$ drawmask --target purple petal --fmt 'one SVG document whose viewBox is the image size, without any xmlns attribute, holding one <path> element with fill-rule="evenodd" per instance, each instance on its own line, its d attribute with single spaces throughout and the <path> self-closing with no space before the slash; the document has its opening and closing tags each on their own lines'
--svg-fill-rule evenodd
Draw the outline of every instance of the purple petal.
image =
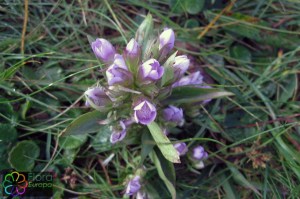
<svg viewBox="0 0 300 199">
<path fill-rule="evenodd" d="M 110 141 L 112 144 L 116 144 L 115 143 L 120 141 L 124 139 L 126 135 L 126 131 L 124 130 L 119 132 L 114 132 L 111 134 Z"/>
<path fill-rule="evenodd" d="M 179 125 L 183 125 L 184 120 L 183 115 L 183 110 L 174 106 L 170 105 L 169 107 L 163 110 L 163 117 L 166 121 L 173 122 Z"/>
<path fill-rule="evenodd" d="M 125 194 L 128 195 L 132 195 L 136 193 L 140 190 L 141 186 L 140 181 L 140 176 L 136 176 L 131 180 L 130 180 L 127 186 Z"/>
<path fill-rule="evenodd" d="M 132 57 L 133 56 L 137 56 L 139 53 L 139 46 L 137 42 L 136 43 L 135 39 L 131 39 L 129 43 L 127 44 L 126 49 L 126 53 Z"/>
<path fill-rule="evenodd" d="M 180 156 L 185 155 L 187 153 L 188 149 L 185 143 L 181 142 L 182 143 L 178 143 L 174 144 L 174 147 L 178 152 Z"/>
<path fill-rule="evenodd" d="M 156 117 L 156 113 L 157 115 L 156 109 L 152 104 L 145 100 L 141 102 L 136 106 L 135 105 L 134 112 L 134 117 L 136 121 L 137 122 L 146 125 L 152 122 Z"/>
<path fill-rule="evenodd" d="M 183 55 L 175 57 L 175 62 L 173 66 L 175 71 L 175 74 L 176 78 L 179 78 L 183 76 L 188 69 L 190 64 L 190 60 L 188 59 L 186 55 Z"/>
<path fill-rule="evenodd" d="M 171 29 L 166 29 L 160 34 L 159 39 L 159 50 L 164 49 L 166 52 L 167 53 L 171 51 L 174 46 L 175 39 L 175 35 L 173 30 Z"/>
<path fill-rule="evenodd" d="M 207 152 L 205 152 L 204 148 L 202 146 L 198 146 L 194 148 L 193 151 L 193 157 L 197 160 L 201 160 L 207 158 L 208 156 Z"/>
<path fill-rule="evenodd" d="M 171 86 L 174 87 L 189 85 L 199 85 L 203 83 L 203 77 L 200 72 L 201 71 L 196 71 L 198 72 L 191 73 L 190 75 L 182 77 L 179 81 L 176 82 Z"/>
<path fill-rule="evenodd" d="M 91 44 L 93 51 L 96 57 L 100 59 L 105 62 L 108 62 L 113 60 L 115 53 L 115 49 L 110 42 L 104 39 L 100 38 L 98 38 Z"/>
<path fill-rule="evenodd" d="M 94 105 L 102 107 L 105 106 L 111 102 L 110 98 L 106 94 L 104 89 L 100 87 L 96 87 L 92 88 L 89 88 L 85 93 L 85 95 Z M 90 105 L 88 101 L 86 104 L 86 105 Z"/>
<path fill-rule="evenodd" d="M 106 74 L 108 82 L 109 85 L 111 86 L 117 84 L 124 85 L 128 85 L 132 82 L 133 78 L 131 73 L 129 72 L 125 62 L 122 56 L 116 53 L 114 63 L 106 70 Z"/>
<path fill-rule="evenodd" d="M 139 68 L 139 73 L 138 71 L 140 81 L 147 82 L 153 82 L 159 79 L 163 76 L 164 70 L 165 69 L 161 66 L 160 65 L 158 61 L 154 59 L 150 59 L 142 64 Z"/>
</svg>

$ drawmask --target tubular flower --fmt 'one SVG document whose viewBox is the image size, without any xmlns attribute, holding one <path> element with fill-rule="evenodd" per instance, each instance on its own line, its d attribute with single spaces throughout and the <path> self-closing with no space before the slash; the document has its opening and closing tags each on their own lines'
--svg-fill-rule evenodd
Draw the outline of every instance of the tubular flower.
<svg viewBox="0 0 300 199">
<path fill-rule="evenodd" d="M 178 108 L 174 106 L 170 105 L 169 107 L 163 110 L 163 117 L 166 121 L 173 122 L 180 126 L 182 126 L 184 122 L 183 114 L 183 110 L 180 108 Z"/>
<path fill-rule="evenodd" d="M 139 76 L 140 81 L 141 81 L 145 83 L 149 83 L 154 82 L 161 78 L 164 72 L 164 68 L 161 66 L 160 65 L 158 61 L 154 59 L 149 59 L 149 60 L 143 63 L 139 68 L 138 74 Z"/>
<path fill-rule="evenodd" d="M 140 176 L 135 176 L 134 178 L 130 180 L 127 186 L 125 194 L 130 196 L 133 195 L 139 191 L 141 187 L 140 180 Z"/>
<path fill-rule="evenodd" d="M 202 160 L 208 157 L 208 153 L 206 152 L 202 146 L 198 146 L 194 148 L 193 151 L 193 158 L 197 160 Z"/>
<path fill-rule="evenodd" d="M 173 66 L 175 74 L 175 77 L 178 78 L 182 77 L 188 69 L 190 64 L 190 60 L 188 59 L 186 55 L 175 56 L 175 61 Z"/>
<path fill-rule="evenodd" d="M 90 106 L 90 104 L 92 104 L 98 107 L 104 107 L 110 103 L 112 102 L 105 92 L 103 88 L 99 87 L 95 87 L 93 88 L 89 88 L 86 92 L 85 90 L 85 95 L 87 99 L 86 104 L 86 106 Z"/>
<path fill-rule="evenodd" d="M 126 54 L 130 57 L 134 57 L 138 56 L 139 52 L 140 52 L 140 48 L 138 44 L 135 40 L 136 39 L 131 39 L 127 45 L 125 50 Z"/>
<path fill-rule="evenodd" d="M 134 117 L 136 122 L 139 123 L 146 125 L 151 123 L 151 122 L 155 120 L 157 113 L 155 106 L 151 104 L 151 103 L 146 100 L 141 100 L 134 108 Z"/>
<path fill-rule="evenodd" d="M 197 71 L 197 72 L 192 73 L 187 76 L 182 77 L 179 81 L 176 82 L 171 86 L 174 87 L 189 85 L 199 85 L 203 83 L 203 77 L 200 72 L 201 71 Z"/>
<path fill-rule="evenodd" d="M 174 148 L 176 149 L 180 156 L 185 155 L 187 153 L 188 149 L 185 143 L 181 142 L 179 143 L 174 144 Z"/>
<path fill-rule="evenodd" d="M 99 38 L 92 42 L 91 46 L 96 57 L 103 61 L 104 62 L 111 62 L 114 58 L 115 53 L 116 53 L 115 49 L 112 44 L 108 41 L 104 39 L 100 38 Z"/>
<path fill-rule="evenodd" d="M 108 82 L 108 86 L 109 84 L 110 86 L 118 84 L 123 85 L 129 85 L 132 81 L 132 74 L 129 72 L 122 55 L 116 54 L 115 57 L 115 59 L 112 65 L 107 69 L 106 74 Z"/>
<path fill-rule="evenodd" d="M 162 49 L 165 53 L 166 54 L 168 53 L 173 49 L 175 40 L 175 35 L 173 30 L 168 28 L 167 28 L 160 34 L 159 39 L 159 50 L 161 50 Z"/>
<path fill-rule="evenodd" d="M 126 127 L 125 125 L 121 120 L 119 124 L 120 126 L 113 130 L 113 131 L 110 138 L 110 142 L 113 144 L 115 144 L 115 143 L 120 141 L 124 139 L 126 135 Z M 120 129 L 121 126 L 121 131 Z"/>
</svg>

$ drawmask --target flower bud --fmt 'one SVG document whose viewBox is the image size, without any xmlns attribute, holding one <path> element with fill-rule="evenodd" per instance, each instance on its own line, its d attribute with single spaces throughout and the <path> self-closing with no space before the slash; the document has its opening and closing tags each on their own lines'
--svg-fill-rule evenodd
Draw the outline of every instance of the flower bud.
<svg viewBox="0 0 300 199">
<path fill-rule="evenodd" d="M 175 61 L 174 66 L 173 64 L 175 74 L 175 78 L 181 78 L 185 73 L 188 69 L 190 64 L 190 60 L 188 59 L 186 55 L 183 55 L 175 57 Z"/>
<path fill-rule="evenodd" d="M 182 142 L 174 144 L 174 148 L 176 149 L 179 154 L 179 156 L 185 155 L 187 153 L 188 149 L 185 143 Z"/>
<path fill-rule="evenodd" d="M 164 72 L 164 68 L 161 66 L 160 65 L 158 61 L 154 59 L 149 59 L 149 60 L 143 63 L 139 68 L 138 74 L 139 76 L 139 80 L 144 83 L 147 84 L 154 82 L 161 78 Z"/>
<path fill-rule="evenodd" d="M 126 128 L 125 124 L 121 121 L 120 120 L 119 126 L 116 127 L 113 131 L 110 138 L 110 142 L 113 144 L 115 144 L 115 143 L 120 141 L 124 139 L 126 135 Z"/>
<path fill-rule="evenodd" d="M 135 176 L 134 178 L 130 180 L 127 186 L 125 194 L 130 196 L 133 195 L 139 191 L 141 187 L 140 180 L 140 176 Z"/>
<path fill-rule="evenodd" d="M 174 106 L 170 105 L 169 107 L 163 110 L 163 117 L 166 121 L 173 122 L 180 126 L 182 126 L 184 122 L 183 115 L 183 110 L 180 108 L 178 108 Z"/>
<path fill-rule="evenodd" d="M 110 86 L 118 84 L 121 85 L 128 85 L 132 83 L 133 78 L 131 73 L 129 72 L 122 55 L 116 54 L 115 57 L 114 63 L 106 70 L 106 74 L 108 82 L 108 83 Z"/>
<path fill-rule="evenodd" d="M 194 159 L 199 160 L 199 161 L 207 158 L 208 157 L 208 153 L 206 152 L 202 146 L 198 146 L 194 148 L 193 151 L 193 155 L 192 155 Z"/>
<path fill-rule="evenodd" d="M 139 123 L 146 125 L 151 123 L 155 119 L 157 114 L 155 106 L 151 104 L 151 103 L 146 100 L 140 100 L 134 108 L 134 117 L 136 122 Z"/>
<path fill-rule="evenodd" d="M 136 39 L 131 39 L 129 43 L 128 43 L 126 47 L 126 51 L 125 51 L 127 55 L 127 56 L 131 57 L 135 57 L 138 56 L 140 51 L 138 43 L 134 40 Z"/>
<path fill-rule="evenodd" d="M 174 31 L 171 29 L 167 28 L 160 34 L 159 39 L 159 50 L 163 49 L 164 53 L 165 54 L 169 53 L 172 49 L 174 47 L 175 37 Z"/>
<path fill-rule="evenodd" d="M 175 87 L 189 85 L 198 85 L 203 83 L 203 77 L 200 72 L 201 71 L 197 71 L 197 72 L 192 73 L 187 76 L 185 76 L 183 77 L 172 85 L 173 89 Z"/>
<path fill-rule="evenodd" d="M 111 103 L 111 101 L 110 99 L 105 92 L 105 90 L 101 87 L 95 87 L 93 88 L 89 88 L 86 92 L 85 90 L 85 95 L 87 100 L 86 102 L 86 106 L 89 106 L 104 107 Z"/>
<path fill-rule="evenodd" d="M 108 41 L 104 39 L 100 38 L 99 40 L 99 38 L 92 42 L 91 46 L 96 57 L 103 61 L 104 62 L 112 62 L 113 59 L 116 52 L 115 49 L 112 44 Z"/>
</svg>

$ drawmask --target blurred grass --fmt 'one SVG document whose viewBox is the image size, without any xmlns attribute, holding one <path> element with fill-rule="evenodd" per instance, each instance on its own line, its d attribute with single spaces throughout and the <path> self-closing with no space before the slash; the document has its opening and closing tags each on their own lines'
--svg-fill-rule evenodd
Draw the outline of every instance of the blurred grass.
<svg viewBox="0 0 300 199">
<path fill-rule="evenodd" d="M 104 37 L 121 49 L 133 35 L 138 25 L 149 11 L 153 14 L 157 29 L 161 29 L 165 26 L 174 28 L 178 41 L 177 45 L 178 49 L 193 56 L 196 62 L 194 68 L 200 68 L 209 78 L 205 79 L 213 86 L 219 86 L 233 92 L 236 96 L 215 100 L 205 106 L 199 107 L 201 114 L 194 118 L 178 137 L 193 144 L 203 144 L 208 149 L 210 156 L 206 167 L 201 172 L 194 170 L 187 159 L 180 165 L 176 165 L 178 198 L 299 198 L 300 179 L 300 147 L 298 76 L 299 71 L 300 17 L 300 2 L 277 0 L 240 0 L 234 3 L 230 11 L 221 16 L 199 40 L 198 37 L 212 20 L 228 5 L 228 1 L 207 1 L 203 9 L 196 14 L 190 14 L 188 9 L 180 1 L 139 1 L 135 0 L 119 1 L 84 1 L 80 0 L 68 1 L 29 1 L 28 20 L 25 37 L 24 55 L 22 54 L 21 43 L 24 15 L 23 1 L 13 1 L 5 0 L 0 3 L 0 57 L 1 123 L 8 123 L 18 130 L 18 139 L 6 145 L 0 143 L 2 167 L 7 166 L 7 153 L 17 142 L 28 139 L 36 141 L 42 150 L 36 166 L 43 169 L 53 169 L 63 177 L 55 184 L 66 192 L 64 197 L 58 190 L 56 198 L 66 198 L 73 194 L 86 195 L 90 198 L 120 198 L 125 178 L 136 166 L 139 147 L 129 148 L 122 145 L 122 150 L 109 146 L 97 148 L 91 141 L 102 139 L 91 133 L 81 148 L 63 145 L 57 146 L 60 132 L 76 117 L 89 110 L 83 106 L 82 93 L 100 78 L 99 65 L 91 50 L 87 36 Z M 149 163 L 145 162 L 148 173 L 147 178 L 148 182 L 157 182 L 155 170 Z M 102 167 L 101 163 L 113 152 L 114 157 L 107 167 Z M 262 161 L 265 156 L 270 156 L 270 161 Z M 166 192 L 161 190 L 160 196 L 167 196 Z M 258 168 L 254 168 L 255 161 L 259 164 Z M 192 19 L 198 23 L 187 23 Z M 74 186 L 68 178 L 75 180 Z"/>
</svg>

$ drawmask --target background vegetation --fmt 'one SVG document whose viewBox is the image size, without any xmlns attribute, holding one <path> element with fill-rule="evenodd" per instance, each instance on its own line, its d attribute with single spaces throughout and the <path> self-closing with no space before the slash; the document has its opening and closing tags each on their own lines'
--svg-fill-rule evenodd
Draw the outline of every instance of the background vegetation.
<svg viewBox="0 0 300 199">
<path fill-rule="evenodd" d="M 66 140 L 58 136 L 67 125 L 75 118 L 90 110 L 84 106 L 83 92 L 101 77 L 98 63 L 89 45 L 87 35 L 106 38 L 122 49 L 132 36 L 139 24 L 148 12 L 152 13 L 158 29 L 168 26 L 175 30 L 178 50 L 191 56 L 194 63 L 193 67 L 201 70 L 205 76 L 205 81 L 215 87 L 220 87 L 235 94 L 235 96 L 214 100 L 192 113 L 195 117 L 178 133 L 177 138 L 187 142 L 190 147 L 201 143 L 209 153 L 209 158 L 205 163 L 206 167 L 201 170 L 194 169 L 188 159 L 184 158 L 182 163 L 175 166 L 177 177 L 176 189 L 179 198 L 298 198 L 300 194 L 300 145 L 298 76 L 300 65 L 299 59 L 300 29 L 300 2 L 296 0 L 240 0 L 236 1 L 218 0 L 168 0 L 160 1 L 120 0 L 86 1 L 82 0 L 54 1 L 29 1 L 28 10 L 22 0 L 3 0 L 0 4 L 0 123 L 0 169 L 14 168 L 18 170 L 51 170 L 57 172 L 55 198 L 67 198 L 78 195 L 82 198 L 120 198 L 124 189 L 124 181 L 127 175 L 132 173 L 140 158 L 135 156 L 140 150 L 140 146 L 111 146 L 107 139 L 109 132 L 105 129 L 100 129 L 98 133 L 76 136 Z M 148 162 L 145 162 L 148 172 L 146 179 L 148 183 L 153 185 L 152 190 L 160 198 L 170 198 L 169 194 L 153 166 L 147 167 Z M 107 157 L 112 157 L 108 164 Z"/>
</svg>

